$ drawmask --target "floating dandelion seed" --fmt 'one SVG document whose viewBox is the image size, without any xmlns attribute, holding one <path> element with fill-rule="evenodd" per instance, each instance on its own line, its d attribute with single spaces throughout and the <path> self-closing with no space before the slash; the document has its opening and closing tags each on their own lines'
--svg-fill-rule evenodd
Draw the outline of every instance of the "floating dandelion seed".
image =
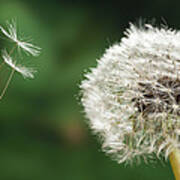
<svg viewBox="0 0 180 180">
<path fill-rule="evenodd" d="M 23 74 L 21 75 L 25 78 L 34 78 L 34 77 L 33 73 L 37 72 L 31 68 L 28 68 L 21 65 L 16 65 L 15 61 L 14 63 L 11 57 L 7 52 L 8 51 L 4 50 L 2 52 L 2 57 L 5 63 L 11 67 L 13 69 L 21 74 Z"/>
<path fill-rule="evenodd" d="M 33 55 L 34 56 L 38 56 L 40 52 L 41 49 L 39 47 L 27 42 L 20 40 L 20 39 L 17 34 L 17 29 L 15 21 L 12 21 L 12 23 L 7 23 L 7 30 L 1 26 L 0 25 L 0 29 L 4 35 L 17 44 L 17 46 L 21 48 L 23 50 L 29 54 Z"/>
<path fill-rule="evenodd" d="M 118 43 L 107 49 L 103 57 L 98 60 L 97 68 L 92 68 L 90 73 L 87 73 L 80 87 L 82 92 L 82 103 L 85 109 L 86 116 L 89 120 L 90 125 L 94 132 L 101 136 L 103 140 L 103 150 L 109 154 L 120 163 L 125 162 L 131 163 L 134 159 L 138 161 L 141 159 L 147 160 L 152 158 L 155 153 L 158 157 L 163 154 L 166 159 L 174 149 L 180 148 L 180 76 L 179 72 L 180 68 L 180 31 L 164 28 L 157 28 L 147 24 L 143 27 L 139 28 L 130 23 L 130 28 L 125 31 L 125 37 Z"/>
<path fill-rule="evenodd" d="M 6 49 L 2 50 L 0 55 L 3 61 L 3 62 L 0 66 L 1 67 L 4 63 L 8 65 L 12 70 L 10 75 L 0 95 L 0 100 L 3 97 L 12 78 L 15 71 L 20 73 L 24 78 L 33 78 L 36 71 L 34 69 L 25 67 L 20 64 L 16 63 L 13 59 L 12 56 L 14 52 L 15 48 L 19 48 L 23 49 L 26 53 L 30 55 L 35 56 L 39 55 L 40 51 L 40 48 L 31 44 L 32 43 L 25 42 L 20 39 L 17 34 L 16 24 L 15 21 L 12 21 L 12 23 L 8 23 L 7 26 L 7 30 L 1 26 L 0 27 L 0 31 L 3 34 L 13 42 L 17 44 L 11 48 L 13 49 L 7 51 Z"/>
</svg>

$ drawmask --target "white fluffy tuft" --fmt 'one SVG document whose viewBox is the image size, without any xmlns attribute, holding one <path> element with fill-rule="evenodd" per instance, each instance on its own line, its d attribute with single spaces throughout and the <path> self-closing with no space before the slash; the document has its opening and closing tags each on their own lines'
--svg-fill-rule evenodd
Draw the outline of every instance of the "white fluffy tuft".
<svg viewBox="0 0 180 180">
<path fill-rule="evenodd" d="M 180 148 L 180 104 L 170 91 L 176 92 L 180 97 L 180 88 L 176 81 L 180 80 L 180 31 L 175 31 L 170 29 L 156 28 L 147 23 L 144 28 L 138 28 L 130 23 L 130 28 L 125 31 L 126 36 L 122 38 L 121 42 L 114 45 L 106 50 L 105 54 L 99 60 L 96 68 L 91 69 L 91 72 L 85 75 L 86 79 L 82 83 L 80 87 L 82 91 L 82 103 L 84 107 L 86 115 L 94 132 L 100 135 L 103 140 L 103 150 L 114 157 L 120 163 L 125 162 L 130 162 L 135 159 L 140 160 L 141 158 L 145 160 L 152 156 L 153 152 L 159 157 L 162 153 L 166 159 L 174 148 Z M 144 102 L 147 108 L 144 111 L 138 110 L 138 102 L 140 107 Z M 145 92 L 152 93 L 152 98 L 145 97 Z M 172 85 L 165 85 L 166 81 L 165 76 Z M 160 93 L 167 96 L 161 97 Z M 148 113 L 144 115 L 147 109 Z"/>
<path fill-rule="evenodd" d="M 4 50 L 2 52 L 2 57 L 5 63 L 11 67 L 13 69 L 18 72 L 25 78 L 34 78 L 33 72 L 34 74 L 36 71 L 34 69 L 25 67 L 21 65 L 16 65 L 15 61 L 14 63 L 11 57 L 7 52 L 8 51 Z"/>
</svg>

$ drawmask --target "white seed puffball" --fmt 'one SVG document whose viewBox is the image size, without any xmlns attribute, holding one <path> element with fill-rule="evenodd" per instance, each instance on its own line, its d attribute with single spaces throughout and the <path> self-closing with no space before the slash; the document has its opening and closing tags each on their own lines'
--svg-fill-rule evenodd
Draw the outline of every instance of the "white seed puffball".
<svg viewBox="0 0 180 180">
<path fill-rule="evenodd" d="M 91 69 L 91 72 L 87 73 L 80 86 L 82 94 L 82 103 L 91 128 L 95 134 L 99 135 L 103 142 L 102 149 L 120 163 L 125 162 L 129 163 L 136 159 L 138 163 L 140 159 L 147 160 L 153 158 L 153 154 L 167 158 L 174 148 L 180 148 L 180 76 L 179 72 L 180 68 L 180 31 L 176 31 L 168 28 L 157 28 L 147 24 L 140 28 L 130 23 L 130 27 L 125 31 L 125 35 L 120 42 L 107 49 L 104 55 L 97 62 L 97 67 Z"/>
</svg>

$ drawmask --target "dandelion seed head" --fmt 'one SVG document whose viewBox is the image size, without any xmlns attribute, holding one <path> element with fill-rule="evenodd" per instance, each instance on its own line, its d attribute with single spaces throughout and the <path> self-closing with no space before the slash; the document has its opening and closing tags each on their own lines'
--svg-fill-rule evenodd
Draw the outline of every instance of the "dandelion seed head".
<svg viewBox="0 0 180 180">
<path fill-rule="evenodd" d="M 180 148 L 180 77 L 179 73 L 180 67 L 180 31 L 164 28 L 157 28 L 147 24 L 140 28 L 130 23 L 130 27 L 125 32 L 125 37 L 122 38 L 120 43 L 115 44 L 105 51 L 104 55 L 97 61 L 97 67 L 91 69 L 91 72 L 87 73 L 80 87 L 82 92 L 82 103 L 84 107 L 86 115 L 89 120 L 89 123 L 94 132 L 99 135 L 103 141 L 102 147 L 105 152 L 110 155 L 120 163 L 125 162 L 131 162 L 136 159 L 138 163 L 142 159 L 145 161 L 152 158 L 155 153 L 159 158 L 162 154 L 166 159 L 174 148 Z"/>
</svg>

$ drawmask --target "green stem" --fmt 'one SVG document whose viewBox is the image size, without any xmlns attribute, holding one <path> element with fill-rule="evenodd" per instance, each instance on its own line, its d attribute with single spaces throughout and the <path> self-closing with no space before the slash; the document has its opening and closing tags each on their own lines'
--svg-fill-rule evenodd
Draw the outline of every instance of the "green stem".
<svg viewBox="0 0 180 180">
<path fill-rule="evenodd" d="M 173 172 L 174 172 L 174 175 L 176 180 L 180 180 L 180 150 L 179 149 L 175 149 L 170 155 L 169 157 Z"/>
</svg>

